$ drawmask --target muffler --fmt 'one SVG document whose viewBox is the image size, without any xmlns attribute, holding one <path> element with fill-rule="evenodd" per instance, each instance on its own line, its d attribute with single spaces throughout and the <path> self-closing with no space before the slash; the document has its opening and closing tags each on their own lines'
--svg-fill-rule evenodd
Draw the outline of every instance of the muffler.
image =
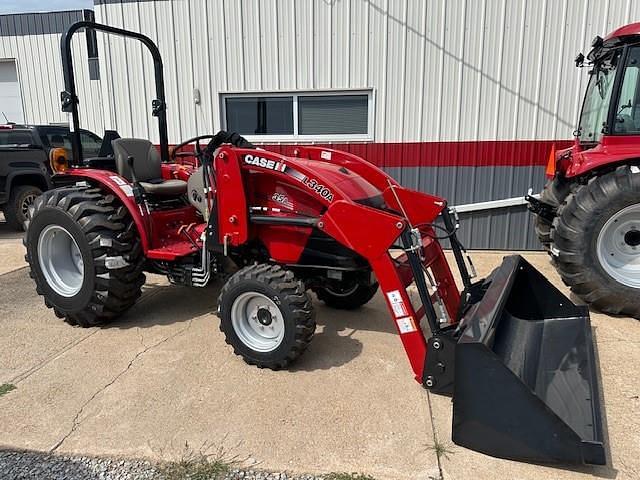
<svg viewBox="0 0 640 480">
<path fill-rule="evenodd" d="M 432 337 L 425 367 L 425 385 L 437 393 L 453 394 L 453 413 L 452 440 L 458 445 L 496 457 L 540 463 L 587 464 L 606 464 L 596 363 L 588 307 L 575 305 L 534 268 L 519 255 L 508 257 L 485 281 L 481 289 L 485 293 L 463 315 L 457 332 Z"/>
<path fill-rule="evenodd" d="M 605 464 L 600 402 L 596 362 L 587 307 L 575 305 L 534 268 L 519 255 L 506 258 L 488 279 L 490 283 L 482 299 L 463 321 L 466 326 L 456 345 L 453 411 L 453 441 L 459 445 L 498 457 L 544 463 Z"/>
</svg>

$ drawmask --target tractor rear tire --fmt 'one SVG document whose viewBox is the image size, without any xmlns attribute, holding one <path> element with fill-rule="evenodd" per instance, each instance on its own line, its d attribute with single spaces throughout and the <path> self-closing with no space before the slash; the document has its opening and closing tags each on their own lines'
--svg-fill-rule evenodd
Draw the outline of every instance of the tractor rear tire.
<svg viewBox="0 0 640 480">
<path fill-rule="evenodd" d="M 559 209 L 551 230 L 552 250 L 556 267 L 565 283 L 576 294 L 596 309 L 608 314 L 627 315 L 640 319 L 640 173 L 634 173 L 637 168 L 626 165 L 606 174 L 592 177 L 586 185 L 580 185 L 566 197 Z"/>
<path fill-rule="evenodd" d="M 358 283 L 350 288 L 342 292 L 335 291 L 325 287 L 321 287 L 314 289 L 318 298 L 328 306 L 332 308 L 346 310 L 353 310 L 358 308 L 369 302 L 375 295 L 378 289 L 378 283 L 374 283 L 370 285 Z"/>
<path fill-rule="evenodd" d="M 314 334 L 316 326 L 311 300 L 302 281 L 295 278 L 294 274 L 278 265 L 264 264 L 256 264 L 241 269 L 231 276 L 221 290 L 218 301 L 218 315 L 220 319 L 220 329 L 225 336 L 226 343 L 232 346 L 235 354 L 240 356 L 249 364 L 274 370 L 285 368 L 305 351 Z"/>
<path fill-rule="evenodd" d="M 540 200 L 541 201 L 557 209 L 563 202 L 571 190 L 572 183 L 567 181 L 562 181 L 556 177 L 548 181 L 541 193 Z M 535 231 L 545 250 L 549 252 L 551 241 L 551 236 L 552 222 L 536 214 L 535 219 Z"/>
<path fill-rule="evenodd" d="M 132 306 L 140 296 L 145 279 L 143 272 L 144 258 L 137 230 L 125 206 L 115 197 L 97 188 L 71 187 L 51 190 L 38 197 L 31 208 L 24 241 L 27 252 L 25 258 L 30 266 L 30 276 L 35 280 L 37 293 L 43 296 L 46 306 L 53 309 L 56 315 L 72 325 L 92 327 L 115 319 Z"/>
</svg>

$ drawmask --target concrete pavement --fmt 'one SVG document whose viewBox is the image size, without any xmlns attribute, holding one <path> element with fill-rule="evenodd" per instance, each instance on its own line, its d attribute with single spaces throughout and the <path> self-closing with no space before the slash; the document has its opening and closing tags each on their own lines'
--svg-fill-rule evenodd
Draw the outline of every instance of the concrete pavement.
<svg viewBox="0 0 640 480">
<path fill-rule="evenodd" d="M 542 478 L 582 479 L 591 477 L 632 479 L 640 473 L 640 380 L 637 368 L 640 358 L 640 321 L 592 314 L 601 370 L 612 463 L 610 468 L 562 470 L 495 459 L 454 446 L 450 440 L 451 406 L 448 398 L 429 395 L 415 382 L 380 295 L 358 312 L 333 311 L 316 302 L 318 331 L 308 351 L 291 371 L 275 372 L 250 367 L 232 353 L 219 330 L 214 312 L 219 285 L 200 290 L 169 286 L 163 278 L 150 275 L 141 301 L 117 323 L 101 328 L 84 329 L 67 326 L 43 306 L 23 265 L 21 239 L 0 226 L 0 383 L 13 383 L 18 388 L 0 398 L 0 446 L 66 453 L 175 459 L 184 451 L 185 441 L 196 450 L 205 443 L 224 447 L 228 453 L 260 468 L 298 472 L 362 471 L 381 479 L 436 479 L 441 471 L 445 479 Z M 501 254 L 474 254 L 479 271 L 484 274 L 499 263 Z M 559 285 L 559 280 L 543 254 L 528 254 L 528 258 Z M 434 435 L 447 447 L 443 455 L 436 456 Z"/>
<path fill-rule="evenodd" d="M 25 265 L 24 258 L 25 252 L 22 243 L 22 233 L 11 231 L 5 223 L 3 214 L 0 211 L 0 275 L 22 267 Z"/>
</svg>

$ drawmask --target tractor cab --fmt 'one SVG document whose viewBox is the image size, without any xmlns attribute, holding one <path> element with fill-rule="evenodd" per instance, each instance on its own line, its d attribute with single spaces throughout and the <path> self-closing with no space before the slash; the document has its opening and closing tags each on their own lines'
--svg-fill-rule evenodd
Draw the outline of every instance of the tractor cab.
<svg viewBox="0 0 640 480">
<path fill-rule="evenodd" d="M 576 58 L 576 67 L 589 67 L 589 78 L 577 127 L 574 133 L 574 146 L 559 152 L 549 167 L 548 172 L 556 171 L 568 178 L 577 177 L 589 171 L 628 159 L 637 149 L 640 138 L 640 23 L 635 23 L 617 29 L 604 38 L 597 36 L 593 41 L 591 50 L 586 57 L 580 53 Z"/>
<path fill-rule="evenodd" d="M 576 133 L 582 144 L 598 143 L 603 135 L 612 134 L 640 134 L 640 77 L 638 73 L 640 69 L 640 23 L 626 26 L 615 31 L 606 38 L 596 37 L 592 43 L 592 49 L 587 56 L 590 76 Z M 581 53 L 575 61 L 579 67 L 584 66 L 584 57 Z"/>
</svg>

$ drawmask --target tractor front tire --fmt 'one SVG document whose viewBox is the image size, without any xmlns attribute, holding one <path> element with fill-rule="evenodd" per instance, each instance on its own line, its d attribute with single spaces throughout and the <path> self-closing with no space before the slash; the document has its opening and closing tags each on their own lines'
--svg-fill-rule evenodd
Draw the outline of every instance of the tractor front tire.
<svg viewBox="0 0 640 480">
<path fill-rule="evenodd" d="M 586 185 L 580 185 L 567 196 L 558 210 L 551 232 L 551 248 L 556 267 L 565 283 L 576 294 L 596 309 L 608 314 L 621 314 L 640 318 L 640 173 L 636 173 L 639 167 L 624 165 L 611 172 L 592 177 Z"/>
<path fill-rule="evenodd" d="M 557 209 L 563 202 L 571 190 L 572 183 L 568 181 L 563 181 L 556 177 L 547 182 L 540 196 L 540 201 Z M 551 236 L 552 222 L 542 216 L 535 215 L 535 231 L 537 236 L 545 250 L 549 252 L 551 241 Z"/>
<path fill-rule="evenodd" d="M 311 300 L 302 281 L 296 279 L 293 273 L 277 265 L 265 264 L 255 264 L 239 270 L 228 279 L 221 291 L 218 301 L 218 315 L 220 319 L 220 329 L 225 336 L 226 343 L 232 346 L 235 353 L 243 358 L 249 364 L 274 370 L 285 368 L 300 356 L 308 346 L 314 334 L 316 325 Z"/>
<path fill-rule="evenodd" d="M 35 280 L 37 293 L 43 296 L 46 306 L 53 309 L 56 315 L 72 325 L 90 327 L 114 320 L 132 306 L 140 296 L 145 279 L 143 272 L 144 259 L 137 230 L 127 210 L 116 197 L 97 188 L 72 187 L 51 190 L 38 197 L 31 208 L 24 241 L 27 253 L 25 258 L 30 266 L 30 276 Z"/>
<path fill-rule="evenodd" d="M 378 283 L 368 284 L 357 283 L 342 290 L 323 287 L 319 287 L 314 290 L 318 298 L 328 306 L 332 308 L 346 310 L 354 310 L 369 302 L 375 295 L 378 289 Z"/>
</svg>

